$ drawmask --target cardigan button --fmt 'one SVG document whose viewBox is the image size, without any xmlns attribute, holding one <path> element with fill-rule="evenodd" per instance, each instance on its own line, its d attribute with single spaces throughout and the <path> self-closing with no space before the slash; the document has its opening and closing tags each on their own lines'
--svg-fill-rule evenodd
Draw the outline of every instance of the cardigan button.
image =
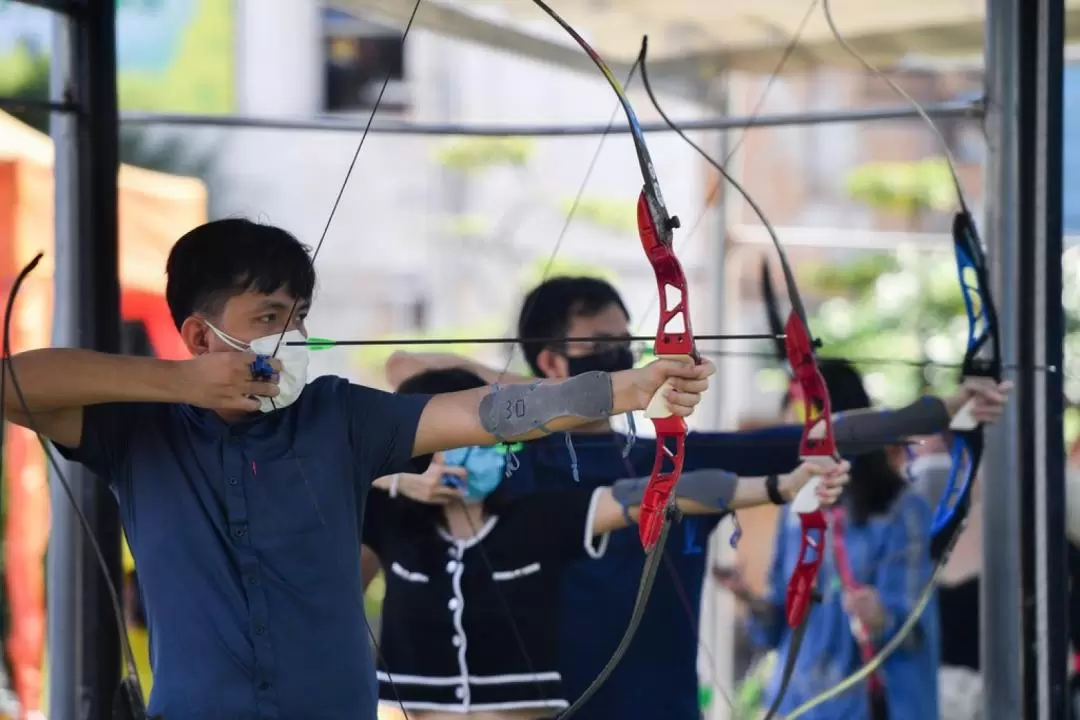
<svg viewBox="0 0 1080 720">
<path fill-rule="evenodd" d="M 449 561 L 446 566 L 446 573 L 454 573 L 457 569 L 459 564 L 455 561 Z"/>
<path fill-rule="evenodd" d="M 452 639 L 452 644 L 455 648 L 462 646 L 462 640 L 459 635 L 455 635 Z"/>
<path fill-rule="evenodd" d="M 459 686 L 455 691 L 455 696 L 459 699 L 464 699 L 466 692 L 466 688 L 463 686 Z"/>
<path fill-rule="evenodd" d="M 459 606 L 459 602 L 456 598 L 452 598 L 448 603 L 448 608 L 452 611 L 457 610 Z"/>
</svg>

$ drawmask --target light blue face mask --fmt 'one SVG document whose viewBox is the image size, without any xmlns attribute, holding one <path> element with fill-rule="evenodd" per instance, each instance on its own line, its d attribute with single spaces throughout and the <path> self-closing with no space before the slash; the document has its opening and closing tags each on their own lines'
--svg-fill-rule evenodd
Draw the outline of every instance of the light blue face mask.
<svg viewBox="0 0 1080 720">
<path fill-rule="evenodd" d="M 464 488 L 466 501 L 477 502 L 482 501 L 495 491 L 505 476 L 507 461 L 506 450 L 500 446 L 490 447 L 471 446 L 443 452 L 443 463 L 450 466 L 464 467 L 468 473 Z M 460 487 L 461 479 L 454 476 L 445 476 L 444 482 L 453 487 Z"/>
</svg>

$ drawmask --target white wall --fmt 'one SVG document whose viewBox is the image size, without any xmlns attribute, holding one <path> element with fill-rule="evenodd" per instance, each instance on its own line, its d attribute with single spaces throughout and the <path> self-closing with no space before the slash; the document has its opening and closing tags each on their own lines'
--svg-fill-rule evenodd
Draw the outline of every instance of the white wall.
<svg viewBox="0 0 1080 720">
<path fill-rule="evenodd" d="M 601 138 L 538 139 L 530 166 L 520 171 L 493 170 L 463 184 L 459 177 L 450 177 L 432 160 L 435 152 L 452 138 L 375 135 L 368 136 L 316 263 L 320 273 L 320 295 L 310 323 L 314 334 L 352 339 L 391 330 L 372 304 L 394 300 L 407 303 L 413 294 L 430 295 L 434 333 L 442 326 L 470 324 L 488 317 L 509 331 L 515 319 L 522 291 L 521 270 L 551 255 L 565 218 L 564 207 L 577 193 Z M 423 122 L 568 124 L 607 123 L 618 101 L 601 76 L 576 74 L 413 29 L 407 40 L 406 68 L 412 109 L 404 119 Z M 282 225 L 312 245 L 316 244 L 359 139 L 359 134 L 226 129 L 213 189 L 218 216 L 241 214 Z M 322 47 L 319 6 L 315 0 L 238 0 L 238 113 L 262 116 L 311 116 L 319 110 L 322 90 Z M 641 327 L 646 334 L 655 331 L 655 284 L 635 234 L 598 229 L 578 220 L 568 229 L 557 258 L 576 259 L 612 269 L 637 321 L 652 306 Z M 669 206 L 691 226 L 701 210 L 701 170 L 690 149 L 672 133 L 647 138 Z M 608 137 L 584 195 L 624 202 L 630 214 L 642 182 L 629 135 Z M 456 211 L 484 218 L 493 227 L 514 210 L 510 236 L 484 243 L 446 234 L 448 220 Z M 708 227 L 679 251 L 689 275 L 707 257 Z M 314 364 L 319 371 L 348 372 L 351 360 L 347 352 L 319 353 Z M 692 287 L 699 333 L 714 324 L 706 312 L 710 294 L 700 281 Z M 643 93 L 631 97 L 644 123 L 656 119 Z M 529 29 L 561 37 L 559 28 L 541 21 Z M 673 102 L 668 110 L 676 117 L 688 118 L 689 110 Z M 379 110 L 379 119 L 394 119 L 394 112 Z M 403 327 L 392 333 L 403 337 L 413 332 Z"/>
</svg>

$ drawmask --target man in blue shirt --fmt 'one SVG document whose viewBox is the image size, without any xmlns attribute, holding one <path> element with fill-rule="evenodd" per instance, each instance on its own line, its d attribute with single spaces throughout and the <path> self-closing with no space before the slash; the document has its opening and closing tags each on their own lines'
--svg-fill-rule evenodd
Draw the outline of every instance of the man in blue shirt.
<svg viewBox="0 0 1080 720">
<path fill-rule="evenodd" d="M 593 698 L 574 717 L 582 720 L 698 720 L 698 626 L 708 538 L 721 516 L 688 517 L 672 527 L 664 560 L 641 623 L 625 656 Z M 556 277 L 543 282 L 523 300 L 517 336 L 538 341 L 521 343 L 524 356 L 535 377 L 566 378 L 596 370 L 615 371 L 633 367 L 635 358 L 628 342 L 610 342 L 630 336 L 628 312 L 616 290 L 605 281 L 584 277 Z M 614 652 L 629 622 L 645 558 L 635 529 L 614 532 L 604 558 L 584 560 L 564 572 L 560 632 L 560 671 L 571 702 L 585 692 Z M 627 437 L 613 432 L 607 419 L 526 444 L 518 454 L 520 465 L 506 485 L 520 494 L 542 489 L 607 486 L 621 478 L 649 475 L 654 460 L 655 442 L 639 438 L 624 457 Z M 749 432 L 729 433 L 690 433 L 687 437 L 684 470 L 719 469 L 745 476 L 784 474 L 798 466 L 802 425 L 791 425 Z M 842 455 L 851 456 L 910 436 L 944 431 L 949 416 L 974 397 L 978 420 L 992 420 L 1000 414 L 1008 387 L 971 381 L 944 401 L 943 425 L 932 430 L 925 426 L 925 415 L 916 411 L 911 427 L 894 424 L 898 431 L 892 439 L 871 433 L 860 442 L 860 431 L 873 429 L 865 414 L 834 421 Z M 387 365 L 388 378 L 394 386 L 415 373 L 430 368 L 464 366 L 490 382 L 515 380 L 504 373 L 454 355 L 398 352 Z M 595 341 L 565 342 L 556 338 L 591 338 Z M 891 411 L 873 411 L 876 418 Z"/>
<path fill-rule="evenodd" d="M 375 720 L 377 697 L 371 651 L 361 600 L 359 519 L 371 479 L 407 468 L 410 458 L 449 448 L 536 437 L 644 406 L 667 380 L 674 386 L 663 395 L 672 413 L 687 416 L 699 401 L 713 367 L 660 361 L 644 369 L 534 385 L 479 389 L 434 397 L 394 395 L 323 376 L 306 385 L 307 355 L 304 325 L 317 277 L 306 247 L 282 229 L 232 218 L 197 227 L 176 242 L 168 260 L 166 297 L 175 323 L 193 357 L 185 362 L 121 356 L 70 349 L 41 349 L 18 354 L 5 365 L 4 384 L 16 378 L 20 392 L 5 393 L 5 418 L 43 433 L 67 458 L 81 463 L 106 480 L 117 497 L 144 594 L 155 683 L 149 712 L 172 720 L 325 719 Z M 272 376 L 258 375 L 253 364 L 259 356 L 271 356 Z"/>
</svg>

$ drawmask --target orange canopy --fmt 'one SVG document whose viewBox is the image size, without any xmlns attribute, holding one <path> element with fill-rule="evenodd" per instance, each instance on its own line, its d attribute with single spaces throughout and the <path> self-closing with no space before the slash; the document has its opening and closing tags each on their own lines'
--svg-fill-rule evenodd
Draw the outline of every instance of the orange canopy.
<svg viewBox="0 0 1080 720">
<path fill-rule="evenodd" d="M 22 286 L 13 317 L 11 340 L 14 351 L 50 345 L 51 332 L 54 229 L 53 140 L 0 111 L 0 297 L 5 302 L 16 274 L 39 252 L 45 252 L 44 260 Z M 206 221 L 207 190 L 201 181 L 159 173 L 124 165 L 119 171 L 119 262 L 122 314 L 125 320 L 142 322 L 159 357 L 181 358 L 187 355 L 171 320 L 164 298 L 166 258 L 173 242 L 185 232 Z M 40 708 L 42 664 L 45 632 L 43 558 L 48 536 L 49 514 L 45 462 L 33 434 L 19 428 L 8 427 L 4 466 L 8 514 L 4 540 L 6 583 L 12 620 L 8 641 L 14 683 L 25 713 Z"/>
</svg>

